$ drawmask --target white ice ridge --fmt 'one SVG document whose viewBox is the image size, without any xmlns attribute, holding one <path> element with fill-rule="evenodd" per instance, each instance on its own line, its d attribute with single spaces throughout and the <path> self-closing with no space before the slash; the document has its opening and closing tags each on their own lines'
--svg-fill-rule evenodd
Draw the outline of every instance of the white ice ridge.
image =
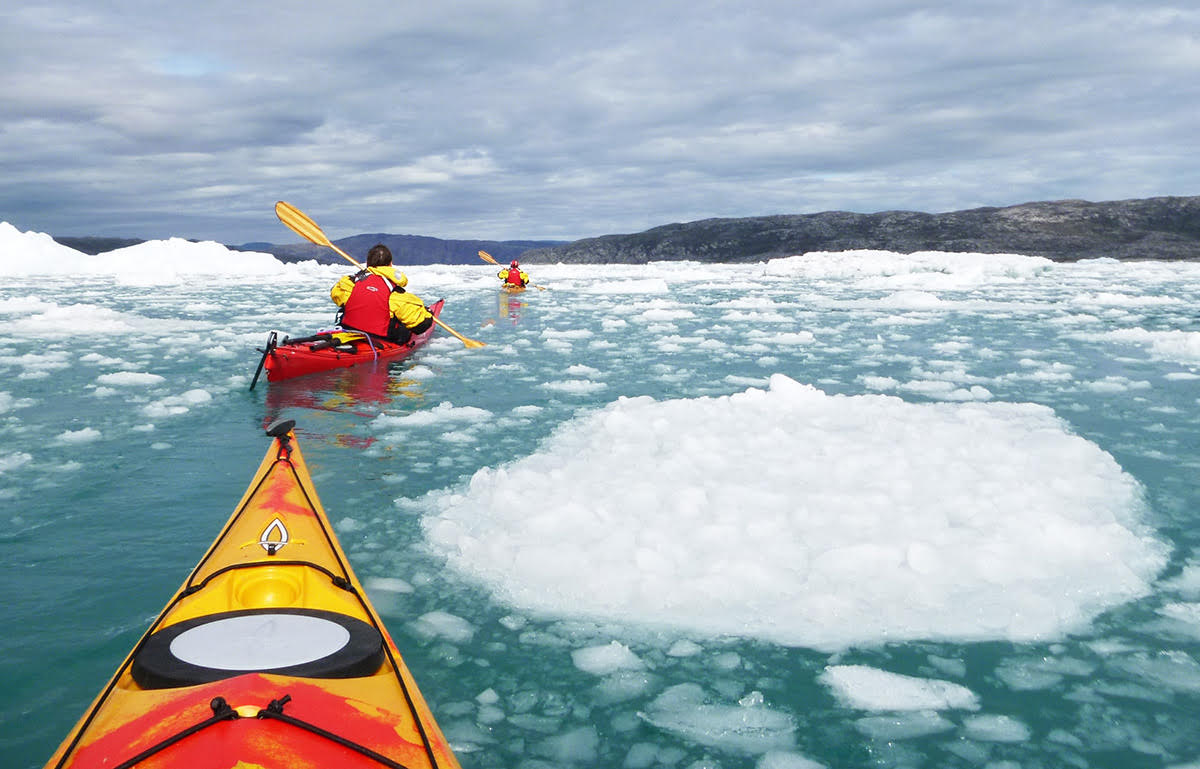
<svg viewBox="0 0 1200 769">
<path fill-rule="evenodd" d="M 754 388 L 729 396 L 656 401 L 648 397 L 624 398 L 560 426 L 537 453 L 505 466 L 479 470 L 466 487 L 430 493 L 423 525 L 429 541 L 460 572 L 488 585 L 500 599 L 524 610 L 550 615 L 609 618 L 717 635 L 754 636 L 789 645 L 831 649 L 912 639 L 1046 639 L 1079 628 L 1099 612 L 1144 594 L 1165 562 L 1166 547 L 1144 530 L 1142 489 L 1106 452 L 1075 434 L 1048 408 L 1027 403 L 914 404 L 885 395 L 837 396 L 776 374 L 766 390 Z"/>
<path fill-rule="evenodd" d="M 226 276 L 243 280 L 247 275 L 278 276 L 309 274 L 319 269 L 315 262 L 286 265 L 268 253 L 236 251 L 213 241 L 194 242 L 179 238 L 150 241 L 94 255 L 86 254 L 59 243 L 45 233 L 20 231 L 7 222 L 0 222 L 0 276 L 66 275 L 108 276 L 125 283 L 150 284 L 185 282 L 197 275 L 212 277 Z"/>
</svg>

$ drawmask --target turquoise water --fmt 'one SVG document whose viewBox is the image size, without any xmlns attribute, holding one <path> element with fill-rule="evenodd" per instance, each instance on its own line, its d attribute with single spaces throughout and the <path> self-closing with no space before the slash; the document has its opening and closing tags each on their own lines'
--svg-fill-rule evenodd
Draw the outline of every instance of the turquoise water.
<svg viewBox="0 0 1200 769">
<path fill-rule="evenodd" d="M 880 257 L 858 260 L 827 256 L 752 266 L 649 265 L 606 276 L 596 267 L 540 266 L 533 278 L 550 289 L 510 297 L 497 291 L 487 267 L 412 268 L 410 287 L 427 299 L 446 297 L 445 322 L 489 346 L 470 350 L 442 331 L 410 360 L 247 389 L 267 330 L 304 334 L 328 322 L 332 268 L 290 267 L 251 286 L 237 273 L 155 283 L 117 272 L 85 283 L 31 275 L 0 288 L 0 310 L 10 330 L 0 344 L 0 495 L 4 518 L 0 598 L 9 616 L 0 639 L 0 747 L 14 768 L 43 764 L 210 543 L 240 497 L 268 443 L 261 428 L 278 417 L 296 418 L 303 450 L 339 536 L 465 767 L 1181 767 L 1200 763 L 1200 572 L 1197 471 L 1200 466 L 1200 267 L 1157 263 L 1053 265 L 1035 260 Z M 575 546 L 569 524 L 529 550 L 498 553 L 487 577 L 452 567 L 427 527 L 454 495 L 482 508 L 477 486 L 533 457 L 548 475 L 561 464 L 565 499 L 532 482 L 513 489 L 507 503 L 573 524 L 608 508 L 568 494 L 584 480 L 557 452 L 555 438 L 604 408 L 617 420 L 628 397 L 684 404 L 701 424 L 717 399 L 771 386 L 775 373 L 823 392 L 818 415 L 839 416 L 844 395 L 881 408 L 886 426 L 924 430 L 932 417 L 904 405 L 937 404 L 941 414 L 997 404 L 1036 404 L 1050 408 L 1065 432 L 1108 454 L 1142 491 L 1143 501 L 1090 541 L 1107 548 L 1112 529 L 1133 531 L 1148 548 L 1087 554 L 1122 576 L 1099 597 L 1057 562 L 1071 547 L 1050 551 L 1043 596 L 1020 597 L 1023 559 L 1000 555 L 983 594 L 1002 602 L 1013 623 L 971 626 L 982 605 L 956 605 L 959 631 L 918 632 L 904 605 L 872 572 L 843 575 L 839 596 L 895 611 L 894 622 L 847 646 L 836 615 L 814 620 L 803 645 L 755 630 L 710 632 L 705 612 L 666 627 L 617 602 L 531 609 L 503 566 Z M 713 463 L 713 488 L 738 478 L 744 521 L 774 507 L 796 453 L 746 455 L 763 425 L 748 419 L 711 445 L 664 414 L 663 457 Z M 632 446 L 618 440 L 592 463 L 618 507 L 641 478 L 665 499 L 685 493 L 669 466 L 628 467 Z M 1015 462 L 978 493 L 1013 500 L 1022 486 L 1055 488 L 1069 499 L 1097 479 L 1074 465 L 1026 467 Z M 649 580 L 650 568 L 602 541 L 576 571 L 594 594 Z M 740 547 L 731 531 L 729 584 L 756 568 L 777 587 L 792 566 Z M 886 460 L 891 448 L 832 419 L 839 442 L 859 441 L 856 456 Z M 981 529 L 1017 550 L 1039 525 L 1021 518 L 1016 529 Z M 1026 443 L 990 446 L 998 457 L 1040 456 L 1035 429 Z M 829 670 L 887 673 L 875 682 L 837 684 Z M 925 704 L 932 682 L 953 683 L 962 698 Z M 663 606 L 694 598 L 682 581 L 661 591 Z M 846 486 L 815 487 L 848 513 Z M 853 539 L 849 514 L 821 521 Z M 1027 634 L 1018 615 L 1053 615 Z M 953 578 L 941 575 L 925 585 L 939 591 Z M 701 547 L 685 533 L 672 546 Z"/>
</svg>

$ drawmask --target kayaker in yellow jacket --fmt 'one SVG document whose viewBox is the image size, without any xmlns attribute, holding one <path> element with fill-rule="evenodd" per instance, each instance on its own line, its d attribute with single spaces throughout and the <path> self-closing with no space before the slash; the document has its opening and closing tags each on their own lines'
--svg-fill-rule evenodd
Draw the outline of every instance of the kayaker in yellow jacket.
<svg viewBox="0 0 1200 769">
<path fill-rule="evenodd" d="M 412 335 L 424 332 L 433 324 L 433 316 L 420 298 L 406 291 L 407 276 L 394 270 L 391 251 L 384 244 L 378 244 L 369 249 L 366 268 L 356 274 L 344 276 L 333 286 L 330 293 L 332 300 L 341 308 L 338 321 L 342 327 L 368 333 L 401 343 L 406 342 Z"/>
<path fill-rule="evenodd" d="M 516 260 L 512 260 L 509 268 L 501 270 L 497 275 L 506 285 L 524 288 L 529 284 L 529 275 L 520 269 L 519 264 Z"/>
</svg>

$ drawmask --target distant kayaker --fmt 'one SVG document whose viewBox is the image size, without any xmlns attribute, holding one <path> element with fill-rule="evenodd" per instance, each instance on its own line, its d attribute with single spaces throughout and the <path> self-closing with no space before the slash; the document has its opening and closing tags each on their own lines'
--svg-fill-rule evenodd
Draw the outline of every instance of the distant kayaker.
<svg viewBox="0 0 1200 769">
<path fill-rule="evenodd" d="M 498 273 L 498 277 L 502 279 L 506 285 L 515 286 L 523 288 L 527 286 L 529 282 L 529 275 L 520 269 L 519 263 L 515 260 L 512 260 L 508 269 L 502 270 Z"/>
<path fill-rule="evenodd" d="M 433 324 L 433 316 L 420 298 L 404 289 L 408 281 L 404 273 L 397 273 L 392 265 L 393 258 L 389 249 L 383 244 L 377 244 L 369 250 L 365 269 L 353 275 L 343 276 L 331 290 L 331 298 L 340 308 L 338 322 L 343 328 L 365 332 L 404 344 L 414 334 L 422 333 Z"/>
</svg>

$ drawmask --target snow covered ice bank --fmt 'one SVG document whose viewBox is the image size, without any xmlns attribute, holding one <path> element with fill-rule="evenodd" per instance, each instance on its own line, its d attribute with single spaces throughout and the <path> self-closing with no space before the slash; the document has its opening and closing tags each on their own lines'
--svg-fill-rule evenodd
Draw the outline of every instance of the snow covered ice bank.
<svg viewBox="0 0 1200 769">
<path fill-rule="evenodd" d="M 754 388 L 729 396 L 657 401 L 647 397 L 623 398 L 561 426 L 537 453 L 505 466 L 479 470 L 465 489 L 432 492 L 424 502 L 426 536 L 457 570 L 480 581 L 512 606 L 540 614 L 625 620 L 709 635 L 751 636 L 789 645 L 826 649 L 917 639 L 1028 641 L 1055 637 L 1081 627 L 1101 611 L 1145 594 L 1166 560 L 1167 548 L 1141 527 L 1142 489 L 1105 451 L 1070 432 L 1049 408 L 1034 404 L 968 403 L 913 404 L 885 395 L 834 396 L 776 374 L 767 390 Z"/>
</svg>

